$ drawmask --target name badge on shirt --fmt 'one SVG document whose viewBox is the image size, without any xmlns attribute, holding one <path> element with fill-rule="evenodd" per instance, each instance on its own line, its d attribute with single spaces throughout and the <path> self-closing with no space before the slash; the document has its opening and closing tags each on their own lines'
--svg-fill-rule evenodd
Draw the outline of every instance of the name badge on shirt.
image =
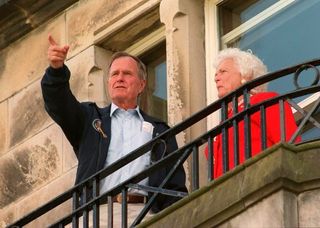
<svg viewBox="0 0 320 228">
<path fill-rule="evenodd" d="M 145 121 L 143 121 L 142 127 L 142 131 L 149 133 L 152 135 L 154 126 L 150 123 Z"/>
</svg>

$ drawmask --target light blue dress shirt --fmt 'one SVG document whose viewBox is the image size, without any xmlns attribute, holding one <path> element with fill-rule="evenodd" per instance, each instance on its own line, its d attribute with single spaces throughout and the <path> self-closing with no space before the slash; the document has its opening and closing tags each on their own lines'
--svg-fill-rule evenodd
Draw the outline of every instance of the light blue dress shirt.
<svg viewBox="0 0 320 228">
<path fill-rule="evenodd" d="M 138 107 L 134 109 L 125 110 L 118 107 L 112 103 L 110 115 L 111 119 L 111 138 L 107 158 L 105 163 L 105 167 L 116 161 L 152 139 L 153 131 L 153 126 L 151 123 L 144 121 Z M 150 163 L 150 151 L 105 178 L 100 185 L 100 192 L 102 193 L 107 191 L 136 174 L 145 169 Z M 145 191 L 133 189 L 129 189 L 129 192 L 137 194 L 148 195 Z M 146 178 L 138 184 L 147 185 L 148 183 L 148 178 Z"/>
</svg>

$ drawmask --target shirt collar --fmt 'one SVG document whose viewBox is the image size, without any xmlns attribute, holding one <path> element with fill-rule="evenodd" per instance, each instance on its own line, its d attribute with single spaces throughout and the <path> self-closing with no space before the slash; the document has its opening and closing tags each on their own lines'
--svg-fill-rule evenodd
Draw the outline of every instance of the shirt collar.
<svg viewBox="0 0 320 228">
<path fill-rule="evenodd" d="M 112 116 L 117 109 L 122 109 L 120 108 L 116 105 L 117 104 L 111 103 L 110 116 L 111 118 Z M 142 121 L 144 121 L 143 115 L 142 117 L 138 104 L 135 109 L 128 109 L 131 110 L 135 110 L 135 114 L 136 112 L 141 120 Z"/>
</svg>

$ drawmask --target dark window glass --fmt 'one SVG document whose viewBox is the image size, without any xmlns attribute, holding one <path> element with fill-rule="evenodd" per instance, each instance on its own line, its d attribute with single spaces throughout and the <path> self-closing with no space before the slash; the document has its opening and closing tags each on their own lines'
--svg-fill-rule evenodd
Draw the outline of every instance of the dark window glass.
<svg viewBox="0 0 320 228">
<path fill-rule="evenodd" d="M 146 64 L 148 73 L 147 85 L 144 92 L 141 96 L 140 103 L 140 107 L 149 114 L 162 120 L 167 122 L 167 82 L 166 65 L 166 61 L 165 42 L 164 42 L 140 56 L 141 60 Z"/>
</svg>

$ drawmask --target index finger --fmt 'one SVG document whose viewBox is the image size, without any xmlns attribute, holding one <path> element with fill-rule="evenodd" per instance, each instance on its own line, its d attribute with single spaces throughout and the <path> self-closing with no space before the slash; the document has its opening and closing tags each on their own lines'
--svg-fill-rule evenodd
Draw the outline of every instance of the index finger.
<svg viewBox="0 0 320 228">
<path fill-rule="evenodd" d="M 51 45 L 55 46 L 58 44 L 56 42 L 51 35 L 48 36 L 48 40 L 50 44 Z"/>
</svg>

